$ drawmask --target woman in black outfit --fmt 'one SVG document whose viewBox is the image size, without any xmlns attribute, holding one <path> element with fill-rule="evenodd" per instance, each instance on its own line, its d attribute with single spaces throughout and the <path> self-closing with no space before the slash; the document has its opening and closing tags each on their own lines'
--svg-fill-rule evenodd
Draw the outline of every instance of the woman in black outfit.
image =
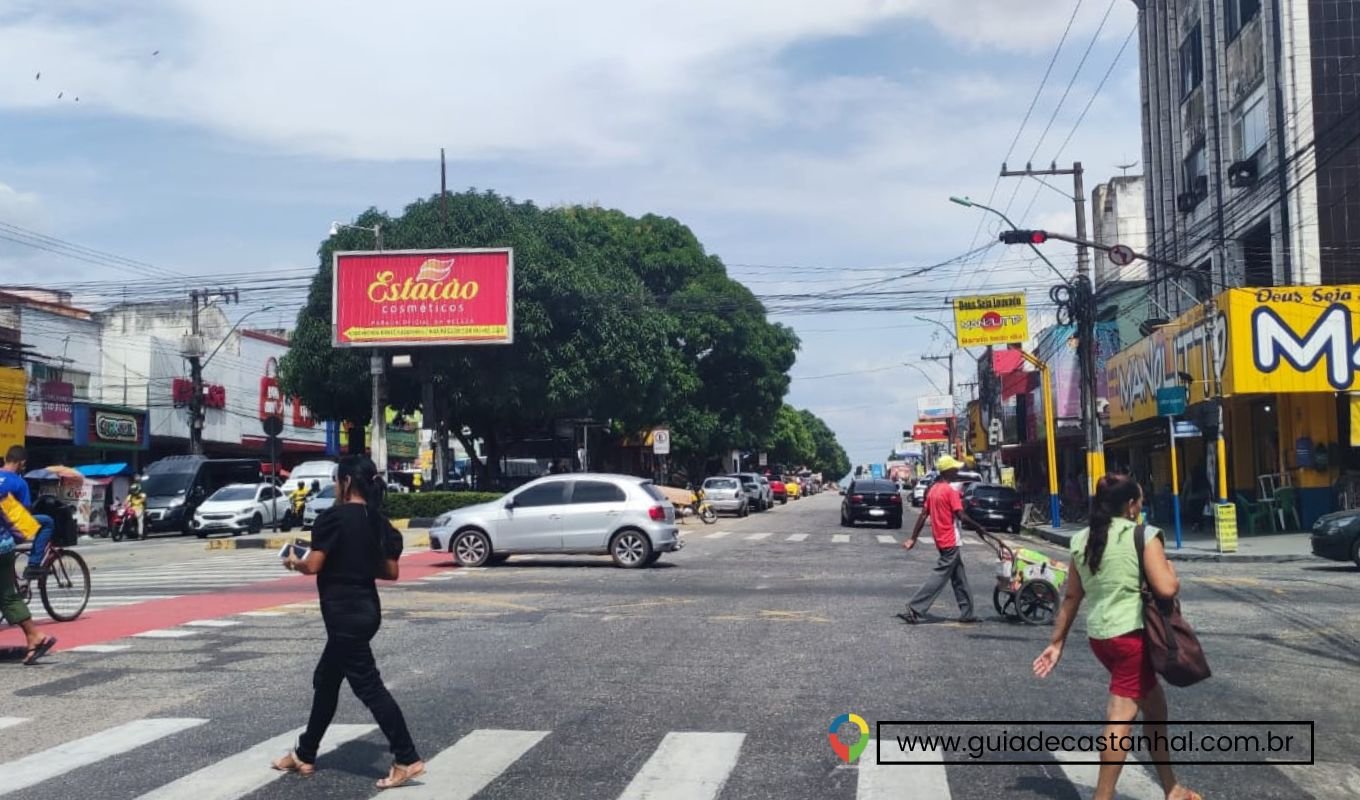
<svg viewBox="0 0 1360 800">
<path fill-rule="evenodd" d="M 369 709 L 388 740 L 394 761 L 387 777 L 377 782 L 378 789 L 388 789 L 403 785 L 425 771 L 400 708 L 382 681 L 369 643 L 381 625 L 381 611 L 375 579 L 397 580 L 403 538 L 380 513 L 384 487 L 371 460 L 362 456 L 349 456 L 338 463 L 336 504 L 317 518 L 312 536 L 310 553 L 300 561 L 290 554 L 283 565 L 289 570 L 316 575 L 321 609 L 327 632 L 327 642 L 313 676 L 314 699 L 307 727 L 299 739 L 296 749 L 271 764 L 275 769 L 311 776 L 320 743 L 336 712 L 341 681 L 347 679 L 353 692 Z"/>
</svg>

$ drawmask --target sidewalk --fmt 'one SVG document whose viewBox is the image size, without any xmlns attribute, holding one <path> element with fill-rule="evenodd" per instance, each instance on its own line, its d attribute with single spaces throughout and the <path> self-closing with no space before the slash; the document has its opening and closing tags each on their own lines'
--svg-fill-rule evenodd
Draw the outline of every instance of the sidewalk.
<svg viewBox="0 0 1360 800">
<path fill-rule="evenodd" d="M 1218 553 L 1216 540 L 1213 536 L 1183 531 L 1181 549 L 1175 548 L 1174 531 L 1165 531 L 1168 559 L 1175 561 L 1212 561 L 1230 563 L 1281 563 L 1322 560 L 1312 554 L 1309 534 L 1305 532 L 1262 535 L 1239 535 L 1237 552 Z M 1025 532 L 1066 548 L 1072 536 L 1085 526 L 1069 524 L 1057 529 L 1048 526 L 1028 527 Z"/>
</svg>

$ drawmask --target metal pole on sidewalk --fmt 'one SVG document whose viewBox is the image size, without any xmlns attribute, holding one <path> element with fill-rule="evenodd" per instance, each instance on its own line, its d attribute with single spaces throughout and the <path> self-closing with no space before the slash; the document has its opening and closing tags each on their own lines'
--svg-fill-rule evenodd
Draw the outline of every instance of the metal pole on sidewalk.
<svg viewBox="0 0 1360 800">
<path fill-rule="evenodd" d="M 1182 526 L 1179 493 L 1179 480 L 1177 460 L 1175 428 L 1175 416 L 1168 416 L 1171 475 L 1172 479 L 1172 503 L 1176 542 L 1176 548 L 1180 549 L 1182 545 Z"/>
</svg>

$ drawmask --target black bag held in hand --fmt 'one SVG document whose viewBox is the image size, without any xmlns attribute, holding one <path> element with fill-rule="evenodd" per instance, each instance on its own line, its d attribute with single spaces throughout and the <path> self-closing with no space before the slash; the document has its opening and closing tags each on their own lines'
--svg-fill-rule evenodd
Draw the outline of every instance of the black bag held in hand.
<svg viewBox="0 0 1360 800">
<path fill-rule="evenodd" d="M 1135 544 L 1139 565 L 1144 612 L 1144 631 L 1145 645 L 1155 671 L 1173 686 L 1190 687 L 1212 675 L 1202 647 L 1193 630 L 1182 616 L 1178 597 L 1165 601 L 1158 599 L 1148 587 L 1143 565 L 1143 555 L 1145 527 L 1139 524 L 1135 531 Z"/>
</svg>

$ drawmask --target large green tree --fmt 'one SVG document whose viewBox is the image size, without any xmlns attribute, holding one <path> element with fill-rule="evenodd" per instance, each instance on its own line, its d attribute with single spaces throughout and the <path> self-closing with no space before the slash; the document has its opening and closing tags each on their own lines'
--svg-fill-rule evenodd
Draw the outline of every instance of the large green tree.
<svg viewBox="0 0 1360 800">
<path fill-rule="evenodd" d="M 798 343 L 790 329 L 767 321 L 764 308 L 744 286 L 728 278 L 720 260 L 705 253 L 692 231 L 674 220 L 650 215 L 636 219 L 618 211 L 573 206 L 543 209 L 496 195 L 472 191 L 415 201 L 394 219 L 370 209 L 356 223 L 381 226 L 388 249 L 429 249 L 445 247 L 513 247 L 515 251 L 515 342 L 508 346 L 429 348 L 419 350 L 420 370 L 392 373 L 390 404 L 411 410 L 419 403 L 418 373 L 428 372 L 434 382 L 444 420 L 484 440 L 492 463 L 505 443 L 540 432 L 560 418 L 613 419 L 615 434 L 626 435 L 656 424 L 670 424 L 676 458 L 693 466 L 729 449 L 754 447 L 769 435 L 782 403 Z M 367 233 L 347 232 L 321 244 L 319 270 L 298 323 L 292 350 L 280 366 L 282 382 L 324 417 L 364 422 L 370 416 L 366 357 L 330 348 L 331 253 L 335 249 L 368 249 Z"/>
</svg>

